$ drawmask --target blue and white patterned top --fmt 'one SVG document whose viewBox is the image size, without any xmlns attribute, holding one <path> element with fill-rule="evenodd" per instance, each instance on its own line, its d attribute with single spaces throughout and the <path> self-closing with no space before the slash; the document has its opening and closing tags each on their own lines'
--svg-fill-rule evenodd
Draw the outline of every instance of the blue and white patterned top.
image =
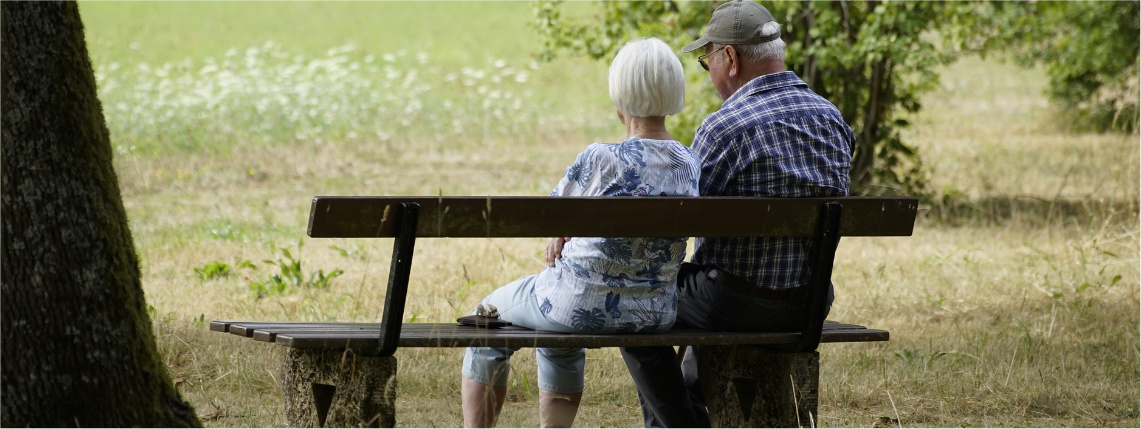
<svg viewBox="0 0 1141 429">
<path fill-rule="evenodd" d="M 701 196 L 748 196 L 789 198 L 843 196 L 848 194 L 850 165 L 855 136 L 834 105 L 814 92 L 793 72 L 787 71 L 761 76 L 751 81 L 728 98 L 719 110 L 709 115 L 696 132 L 693 148 L 702 160 Z M 807 284 L 809 273 L 809 255 L 814 238 L 696 238 L 692 262 L 718 267 L 754 284 L 773 289 L 787 289 Z"/>
<path fill-rule="evenodd" d="M 554 267 L 547 267 L 536 277 L 534 291 L 542 313 L 554 321 L 578 329 L 601 332 L 654 332 L 668 329 L 676 319 L 677 300 L 676 277 L 680 262 L 685 258 L 686 238 L 619 238 L 575 237 L 568 241 Z M 550 195 L 556 196 L 698 196 L 699 163 L 693 151 L 676 141 L 631 138 L 617 144 L 592 144 L 583 151 Z"/>
</svg>

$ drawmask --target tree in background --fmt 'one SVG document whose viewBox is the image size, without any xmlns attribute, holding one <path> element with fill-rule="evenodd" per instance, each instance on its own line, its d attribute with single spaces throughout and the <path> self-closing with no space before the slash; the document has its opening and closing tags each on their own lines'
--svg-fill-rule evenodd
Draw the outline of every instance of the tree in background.
<svg viewBox="0 0 1141 429">
<path fill-rule="evenodd" d="M 985 27 L 990 29 L 982 43 L 982 49 L 1011 53 L 1016 61 L 1023 66 L 1042 65 L 1049 79 L 1048 95 L 1060 108 L 1062 114 L 1074 128 L 1079 130 L 1136 132 L 1138 128 L 1139 115 L 1138 102 L 1141 97 L 1139 78 L 1141 23 L 1141 1 L 1040 1 L 1036 2 L 995 2 L 994 23 Z"/>
<path fill-rule="evenodd" d="M 968 24 L 948 18 L 972 11 L 974 4 L 954 2 L 894 2 L 866 1 L 832 2 L 805 1 L 763 3 L 782 25 L 782 37 L 788 45 L 787 65 L 815 91 L 835 104 L 858 137 L 851 176 L 853 191 L 859 194 L 924 194 L 926 183 L 916 150 L 901 140 L 899 132 L 910 124 L 898 114 L 920 109 L 919 96 L 938 85 L 937 67 L 953 61 L 952 49 L 938 49 L 927 35 L 933 32 L 952 34 L 940 43 L 953 47 Z M 545 42 L 544 60 L 563 52 L 587 55 L 595 59 L 609 59 L 624 41 L 639 37 L 658 37 L 678 48 L 700 36 L 717 2 L 603 2 L 596 19 L 568 20 L 562 16 L 559 1 L 536 3 L 537 27 Z M 689 141 L 700 122 L 721 104 L 707 77 L 694 59 L 684 59 L 688 79 L 687 110 L 670 121 L 671 131 L 682 141 Z"/>
<path fill-rule="evenodd" d="M 902 115 L 920 110 L 920 96 L 938 85 L 938 69 L 967 52 L 1015 52 L 1022 65 L 1045 64 L 1051 79 L 1050 94 L 1081 121 L 1129 130 L 1137 129 L 1138 71 L 1138 2 L 1044 2 L 816 1 L 762 1 L 782 25 L 782 37 L 788 45 L 787 66 L 808 83 L 809 87 L 835 104 L 858 137 L 851 175 L 854 194 L 927 194 L 925 172 L 914 148 L 901 139 L 900 131 L 910 125 Z M 608 61 L 624 42 L 638 37 L 657 37 L 678 48 L 700 36 L 717 2 L 602 2 L 598 13 L 590 19 L 567 19 L 562 14 L 560 0 L 536 2 L 536 27 L 545 41 L 541 59 L 550 59 L 562 52 Z M 687 74 L 687 109 L 669 122 L 672 134 L 687 143 L 702 120 L 721 105 L 706 75 L 693 59 L 682 58 Z"/>
<path fill-rule="evenodd" d="M 2 360 L 0 422 L 3 426 L 80 427 L 140 427 L 201 426 L 190 405 L 181 400 L 158 353 L 150 321 L 146 311 L 137 258 L 112 163 L 112 152 L 76 2 L 1 2 L 2 76 L 2 148 L 2 266 L 0 281 Z"/>
</svg>

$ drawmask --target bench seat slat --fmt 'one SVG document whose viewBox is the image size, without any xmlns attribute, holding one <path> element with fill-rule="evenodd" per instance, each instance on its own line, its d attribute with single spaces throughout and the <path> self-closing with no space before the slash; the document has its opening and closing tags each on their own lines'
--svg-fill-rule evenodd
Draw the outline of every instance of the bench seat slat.
<svg viewBox="0 0 1141 429">
<path fill-rule="evenodd" d="M 218 332 L 227 332 L 240 336 L 251 337 L 258 330 L 272 330 L 276 331 L 292 329 L 304 329 L 308 328 L 331 329 L 338 329 L 342 328 L 355 329 L 371 329 L 379 331 L 380 323 L 364 323 L 330 322 L 326 323 L 318 322 L 225 322 L 227 329 Z"/>
<path fill-rule="evenodd" d="M 784 344 L 796 341 L 800 334 L 793 332 L 773 333 L 720 332 L 689 329 L 674 329 L 664 333 L 650 334 L 608 334 L 604 335 L 568 334 L 513 327 L 487 330 L 450 323 L 412 323 L 403 325 L 399 347 L 457 347 L 480 346 L 519 347 L 605 347 L 675 345 Z M 215 321 L 210 326 L 227 326 L 231 333 L 289 347 L 310 349 L 317 348 L 342 349 L 348 348 L 361 353 L 372 353 L 379 347 L 380 323 L 259 322 L 235 322 Z M 826 321 L 822 335 L 821 342 L 844 342 L 887 341 L 890 335 L 887 331 L 871 329 L 858 325 Z"/>
</svg>

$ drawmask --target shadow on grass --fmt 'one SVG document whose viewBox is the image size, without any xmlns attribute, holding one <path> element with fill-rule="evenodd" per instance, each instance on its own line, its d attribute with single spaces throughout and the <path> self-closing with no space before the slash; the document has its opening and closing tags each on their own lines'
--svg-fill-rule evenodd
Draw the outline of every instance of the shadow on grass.
<svg viewBox="0 0 1141 429">
<path fill-rule="evenodd" d="M 946 198 L 921 204 L 919 217 L 928 222 L 951 226 L 1001 226 L 1013 224 L 1032 227 L 1041 227 L 1061 224 L 1097 227 L 1104 223 L 1136 222 L 1140 205 L 1138 199 L 1061 199 L 1049 200 L 1027 196 L 991 197 L 974 200 Z"/>
</svg>

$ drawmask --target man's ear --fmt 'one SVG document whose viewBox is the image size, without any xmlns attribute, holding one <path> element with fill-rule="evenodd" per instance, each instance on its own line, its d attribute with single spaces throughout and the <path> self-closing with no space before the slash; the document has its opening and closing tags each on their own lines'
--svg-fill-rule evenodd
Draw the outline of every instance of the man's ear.
<svg viewBox="0 0 1141 429">
<path fill-rule="evenodd" d="M 725 51 L 726 71 L 729 77 L 735 78 L 741 74 L 741 64 L 737 53 L 734 46 L 729 45 L 724 48 Z"/>
</svg>

